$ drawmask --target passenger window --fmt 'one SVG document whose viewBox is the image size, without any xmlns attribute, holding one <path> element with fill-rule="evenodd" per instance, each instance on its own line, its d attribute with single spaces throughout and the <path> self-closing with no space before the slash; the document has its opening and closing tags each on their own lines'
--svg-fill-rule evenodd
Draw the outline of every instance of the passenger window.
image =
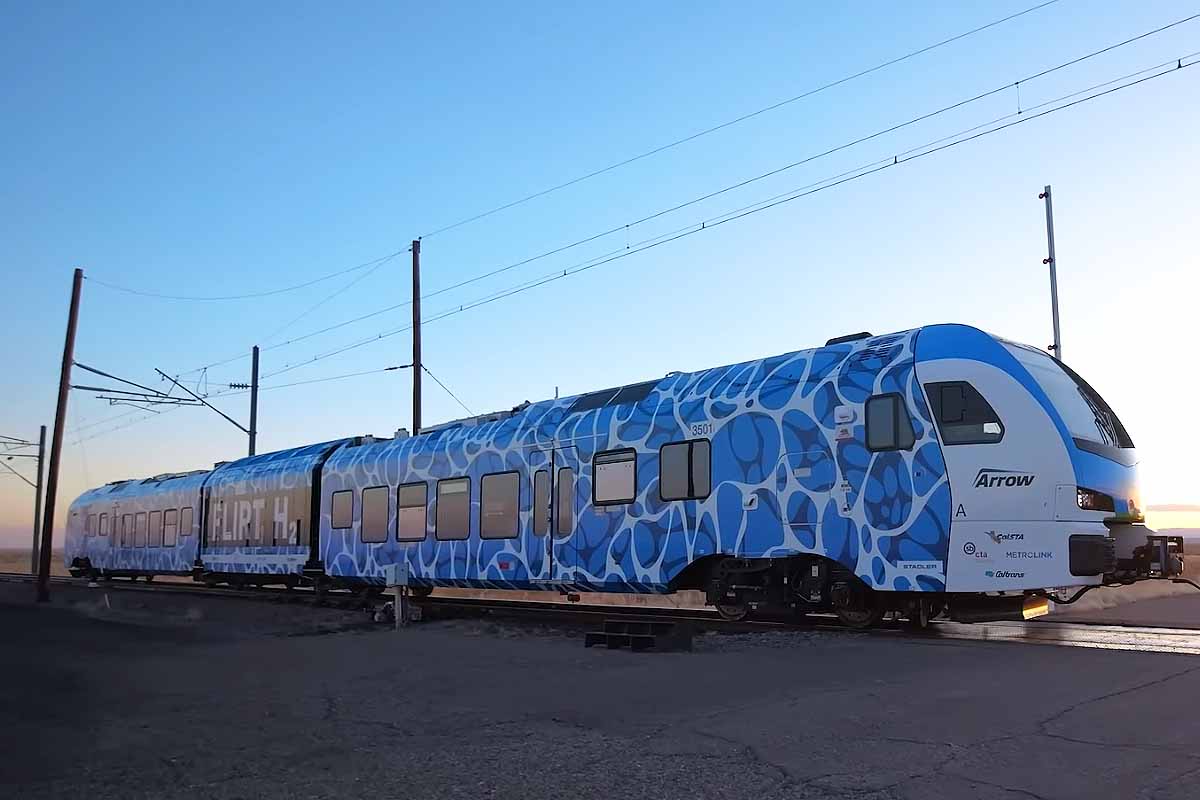
<svg viewBox="0 0 1200 800">
<path fill-rule="evenodd" d="M 869 397 L 865 407 L 867 448 L 872 451 L 903 450 L 911 449 L 915 442 L 915 435 L 907 409 L 901 395 L 897 393 L 891 393 Z"/>
<path fill-rule="evenodd" d="M 385 486 L 364 489 L 362 493 L 361 528 L 360 533 L 363 543 L 382 543 L 388 541 L 388 533 L 389 489 Z"/>
<path fill-rule="evenodd" d="M 134 547 L 145 547 L 147 543 L 147 516 L 146 512 L 138 512 L 135 516 Z"/>
<path fill-rule="evenodd" d="M 427 486 L 424 482 L 403 485 L 398 488 L 398 540 L 403 541 L 419 541 L 425 539 L 427 524 Z"/>
<path fill-rule="evenodd" d="M 344 529 L 351 528 L 353 524 L 353 492 L 349 490 L 333 492 L 331 506 L 331 527 L 335 529 Z"/>
<path fill-rule="evenodd" d="M 133 519 L 131 514 L 124 514 L 121 519 L 120 542 L 120 546 L 125 547 L 132 546 L 132 539 Z"/>
<path fill-rule="evenodd" d="M 924 386 L 944 445 L 997 443 L 1003 438 L 1004 429 L 999 417 L 984 397 L 967 381 L 929 383 Z"/>
<path fill-rule="evenodd" d="M 470 478 L 457 478 L 438 481 L 435 517 L 435 537 L 440 540 L 463 540 L 469 537 L 470 503 Z"/>
<path fill-rule="evenodd" d="M 173 547 L 177 545 L 178 522 L 178 511 L 175 509 L 170 509 L 164 512 L 163 521 L 163 543 L 165 547 Z"/>
<path fill-rule="evenodd" d="M 149 530 L 148 543 L 150 547 L 161 547 L 163 542 L 162 515 L 161 511 L 152 511 L 149 515 Z"/>
<path fill-rule="evenodd" d="M 190 507 L 186 507 L 180 510 L 180 536 L 190 536 L 193 532 L 193 509 Z"/>
<path fill-rule="evenodd" d="M 559 468 L 558 473 L 556 512 L 556 533 L 560 536 L 570 535 L 573 530 L 574 517 L 573 513 L 575 472 L 572 468 Z"/>
<path fill-rule="evenodd" d="M 109 535 L 108 514 L 99 514 L 99 536 L 105 537 Z"/>
<path fill-rule="evenodd" d="M 711 493 L 711 445 L 707 439 L 696 440 L 663 445 L 660 451 L 660 465 L 659 488 L 660 497 L 664 500 L 704 499 Z"/>
<path fill-rule="evenodd" d="M 486 539 L 514 538 L 518 535 L 520 475 L 517 471 L 484 475 L 481 482 L 480 523 L 480 537 Z"/>
<path fill-rule="evenodd" d="M 532 505 L 533 525 L 533 535 L 538 536 L 544 536 L 548 533 L 549 525 L 549 512 L 550 488 L 549 472 L 544 469 L 535 472 L 533 482 L 533 501 Z"/>
<path fill-rule="evenodd" d="M 619 504 L 632 502 L 636 496 L 636 453 L 632 448 L 598 453 L 593 460 L 593 501 L 595 505 Z"/>
</svg>

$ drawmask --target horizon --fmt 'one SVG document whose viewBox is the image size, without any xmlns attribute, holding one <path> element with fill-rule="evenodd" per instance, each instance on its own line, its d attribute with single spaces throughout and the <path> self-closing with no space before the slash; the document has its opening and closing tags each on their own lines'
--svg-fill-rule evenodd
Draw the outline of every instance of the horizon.
<svg viewBox="0 0 1200 800">
<path fill-rule="evenodd" d="M 52 425 L 71 270 L 86 269 L 76 360 L 164 391 L 157 367 L 202 393 L 247 380 L 249 346 L 263 345 L 259 452 L 411 426 L 411 391 L 409 362 L 408 306 L 310 335 L 410 298 L 407 243 L 422 235 L 422 287 L 445 294 L 424 301 L 425 419 L 428 424 L 519 404 L 800 349 L 855 330 L 889 331 L 954 320 L 1043 348 L 1051 337 L 1042 186 L 1053 185 L 1064 359 L 1108 400 L 1137 444 L 1148 512 L 1200 526 L 1200 496 L 1187 470 L 1200 434 L 1178 421 L 1171 398 L 1194 396 L 1200 382 L 1182 357 L 1197 289 L 1195 158 L 1187 132 L 1197 128 L 1196 71 L 1184 69 L 970 142 L 658 247 L 470 308 L 477 300 L 637 248 L 641 242 L 937 139 L 1189 53 L 1200 23 L 1187 23 L 974 103 L 650 222 L 630 222 L 1172 22 L 1190 12 L 1182 2 L 1088 6 L 1092 25 L 1077 25 L 1078 4 L 1062 0 L 795 102 L 451 229 L 443 228 L 1030 7 L 1016 2 L 976 8 L 877 5 L 872 12 L 770 6 L 751 16 L 729 8 L 589 11 L 551 7 L 534 12 L 376 7 L 282 15 L 265 6 L 238 11 L 143 6 L 31 9 L 1 35 L 2 88 L 15 117 L 0 139 L 14 159 L 5 211 L 10 334 L 22 337 L 5 362 L 0 434 L 30 439 Z M 55 534 L 78 493 L 113 480 L 208 467 L 245 453 L 245 436 L 208 409 L 129 410 L 76 389 L 69 400 Z M 0 484 L 0 547 L 27 543 L 33 492 L 11 475 Z M 510 266 L 603 230 L 616 232 L 568 252 Z M 213 403 L 244 424 L 247 398 L 232 394 Z M 141 297 L 113 286 L 153 295 L 259 295 L 224 301 Z M 416 25 L 423 33 L 408 49 L 395 49 L 393 34 Z M 371 265 L 292 291 L 276 291 L 375 260 Z"/>
</svg>

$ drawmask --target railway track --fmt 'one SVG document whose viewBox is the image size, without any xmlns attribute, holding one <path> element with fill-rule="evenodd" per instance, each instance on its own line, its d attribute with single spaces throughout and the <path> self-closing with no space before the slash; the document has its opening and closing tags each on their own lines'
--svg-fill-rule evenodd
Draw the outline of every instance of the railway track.
<svg viewBox="0 0 1200 800">
<path fill-rule="evenodd" d="M 594 626 L 611 619 L 632 619 L 693 624 L 697 629 L 731 633 L 749 633 L 773 630 L 806 630 L 875 637 L 899 637 L 933 642 L 961 640 L 1200 655 L 1200 630 L 1052 621 L 961 623 L 936 620 L 924 631 L 893 621 L 867 631 L 851 631 L 838 624 L 833 615 L 811 615 L 803 622 L 775 619 L 728 622 L 709 609 L 584 604 L 553 601 L 504 600 L 443 596 L 432 596 L 416 602 L 428 618 L 441 619 L 464 615 Z M 310 588 L 243 588 L 209 587 L 184 582 L 158 581 L 150 583 L 116 579 L 99 584 L 105 590 L 128 592 L 169 592 L 208 597 L 228 597 L 262 602 L 318 604 L 345 607 L 362 606 L 366 599 L 362 593 L 333 589 L 320 596 Z M 32 576 L 25 573 L 0 573 L 0 582 L 32 582 Z M 81 580 L 52 575 L 51 584 L 81 586 Z"/>
</svg>

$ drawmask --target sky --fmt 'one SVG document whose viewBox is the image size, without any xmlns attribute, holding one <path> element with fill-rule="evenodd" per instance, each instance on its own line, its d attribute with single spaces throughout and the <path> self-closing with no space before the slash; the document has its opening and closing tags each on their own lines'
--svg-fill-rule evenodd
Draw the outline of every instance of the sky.
<svg viewBox="0 0 1200 800">
<path fill-rule="evenodd" d="M 1052 342 L 1042 186 L 1053 185 L 1064 358 L 1117 410 L 1140 450 L 1145 501 L 1176 506 L 1171 527 L 1200 526 L 1200 497 L 1192 467 L 1200 436 L 1187 414 L 1199 389 L 1191 334 L 1197 309 L 1200 69 L 1183 69 L 1040 118 L 1034 106 L 1200 50 L 1200 19 L 1035 79 L 1026 77 L 1195 13 L 1183 2 L 1104 3 L 1066 0 L 452 230 L 429 233 L 1031 7 L 1037 0 L 987 3 L 354 3 L 3 3 L 0 45 L 0 285 L 7 291 L 0 434 L 35 439 L 39 425 L 52 425 L 72 269 L 85 269 L 76 360 L 163 390 L 156 367 L 210 393 L 249 379 L 249 347 L 263 345 L 259 451 L 411 425 L 411 376 L 404 369 L 297 386 L 283 385 L 410 363 L 408 331 L 313 361 L 314 357 L 407 325 L 407 305 L 291 344 L 288 340 L 411 299 L 409 254 L 292 291 L 231 301 L 169 300 L 120 291 L 199 297 L 271 293 L 384 257 L 422 238 L 422 283 L 426 294 L 610 229 L 617 232 L 424 300 L 424 362 L 474 412 L 810 347 L 851 331 L 883 333 L 936 322 L 961 322 L 1040 347 Z M 83 489 L 117 479 L 199 468 L 244 454 L 245 435 L 203 407 L 143 412 L 73 391 L 66 426 L 58 516 Z M 639 253 L 639 243 L 1020 111 L 1023 123 Z M 643 217 L 1002 86 L 1003 91 L 643 223 Z M 28 541 L 33 491 L 12 475 L 0 479 L 0 545 Z M 472 302 L 609 253 L 628 256 L 473 309 Z M 425 423 L 465 416 L 464 408 L 427 378 Z M 245 394 L 212 401 L 244 424 L 249 411 Z M 30 463 L 5 462 L 32 477 Z"/>
</svg>

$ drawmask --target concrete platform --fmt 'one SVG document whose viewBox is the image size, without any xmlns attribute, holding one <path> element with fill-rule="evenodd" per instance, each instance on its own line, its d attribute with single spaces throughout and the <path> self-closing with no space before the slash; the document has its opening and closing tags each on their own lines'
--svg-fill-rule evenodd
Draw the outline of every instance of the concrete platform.
<svg viewBox="0 0 1200 800">
<path fill-rule="evenodd" d="M 52 607 L 36 607 L 0 592 L 0 623 L 7 639 L 0 653 L 0 797 L 395 798 L 871 798 L 1192 798 L 1200 793 L 1200 659 L 1176 655 L 807 632 L 699 636 L 693 653 L 659 654 L 584 649 L 578 632 L 554 626 L 462 620 L 425 624 L 400 633 L 362 627 L 360 615 L 239 601 L 174 597 L 157 613 L 148 595 L 63 591 Z"/>
</svg>

